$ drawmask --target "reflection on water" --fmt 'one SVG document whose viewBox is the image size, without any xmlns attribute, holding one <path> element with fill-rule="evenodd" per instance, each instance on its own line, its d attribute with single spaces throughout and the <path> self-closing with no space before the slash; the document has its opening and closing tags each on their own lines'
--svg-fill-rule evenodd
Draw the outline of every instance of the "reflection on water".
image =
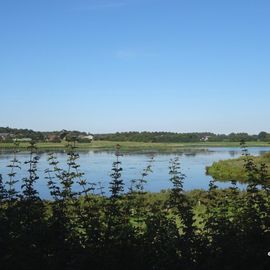
<svg viewBox="0 0 270 270">
<path fill-rule="evenodd" d="M 232 158 L 236 156 L 238 153 L 238 151 L 231 150 L 230 149 L 229 154 Z"/>
<path fill-rule="evenodd" d="M 241 156 L 241 149 L 237 147 L 228 148 L 224 147 L 201 148 L 183 149 L 176 153 L 155 153 L 152 167 L 153 173 L 146 177 L 148 181 L 146 185 L 146 190 L 156 192 L 162 189 L 170 188 L 169 175 L 169 160 L 176 156 L 180 157 L 182 172 L 187 176 L 183 187 L 187 190 L 195 189 L 207 189 L 211 177 L 205 174 L 205 167 L 210 165 L 214 162 L 222 159 L 235 158 Z M 87 151 L 81 151 L 79 163 L 81 165 L 80 169 L 85 173 L 85 178 L 90 182 L 101 182 L 107 191 L 110 179 L 111 168 L 115 157 L 113 152 Z M 152 154 L 138 153 L 124 153 L 120 158 L 123 169 L 122 176 L 128 187 L 131 180 L 139 178 L 144 168 L 147 166 Z M 49 193 L 47 187 L 47 183 L 43 172 L 48 168 L 48 153 L 44 152 L 40 152 L 40 161 L 38 165 L 38 171 L 40 178 L 37 184 L 37 188 L 43 198 L 49 198 Z M 12 158 L 12 154 L 10 151 L 0 150 L 0 171 L 5 180 L 10 169 L 6 167 Z M 18 159 L 22 162 L 22 170 L 18 170 L 17 177 L 18 180 L 24 177 L 27 171 L 27 166 L 23 163 L 29 159 L 27 152 L 19 152 Z M 270 147 L 255 147 L 249 148 L 249 152 L 253 155 L 259 155 L 270 151 Z M 57 155 L 59 162 L 59 166 L 66 168 L 66 163 L 67 157 L 65 151 L 57 151 Z M 219 186 L 223 188 L 230 185 L 227 183 L 219 183 Z M 73 188 L 78 189 L 79 187 L 76 183 Z M 238 184 L 241 189 L 245 185 Z M 18 187 L 21 185 L 18 182 Z"/>
<path fill-rule="evenodd" d="M 270 151 L 265 150 L 261 150 L 263 151 L 259 151 L 259 155 L 263 155 L 269 152 Z"/>
</svg>

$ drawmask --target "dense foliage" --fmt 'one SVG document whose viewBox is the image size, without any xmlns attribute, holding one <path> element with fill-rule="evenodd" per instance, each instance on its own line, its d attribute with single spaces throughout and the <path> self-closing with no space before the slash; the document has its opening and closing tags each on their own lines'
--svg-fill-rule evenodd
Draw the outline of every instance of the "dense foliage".
<svg viewBox="0 0 270 270">
<path fill-rule="evenodd" d="M 230 189 L 218 190 L 214 180 L 210 182 L 208 191 L 185 193 L 182 186 L 186 176 L 181 173 L 179 158 L 172 159 L 169 166 L 169 178 L 172 184 L 172 189 L 158 196 L 146 193 L 144 189 L 148 174 L 151 173 L 151 159 L 139 179 L 134 179 L 130 184 L 128 192 L 124 193 L 124 182 L 121 175 L 122 169 L 118 145 L 116 151 L 116 159 L 112 167 L 110 187 L 110 196 L 105 196 L 102 185 L 87 182 L 77 163 L 79 156 L 75 151 L 74 145 L 69 145 L 67 153 L 67 166 L 61 168 L 56 156 L 52 153 L 48 156 L 49 168 L 45 171 L 52 200 L 42 200 L 34 185 L 39 178 L 37 172 L 39 160 L 34 142 L 29 147 L 30 154 L 27 162 L 29 169 L 26 176 L 21 181 L 21 190 L 16 189 L 18 179 L 15 174 L 21 167 L 16 150 L 9 166 L 10 172 L 7 179 L 0 178 L 0 261 L 1 269 L 149 269 L 211 269 L 270 269 L 270 257 L 266 255 L 270 250 L 270 190 L 266 183 L 268 179 L 265 164 L 261 165 L 259 175 L 256 170 L 252 160 L 244 148 L 245 161 L 244 166 L 247 172 L 249 183 L 245 191 L 239 191 L 233 180 Z M 82 191 L 75 192 L 72 187 L 77 182 L 80 186 Z"/>
<path fill-rule="evenodd" d="M 34 131 L 30 129 L 20 129 L 5 127 L 0 127 L 0 137 L 0 141 L 12 142 L 14 138 L 20 139 L 23 138 L 30 138 L 36 141 L 44 141 L 45 139 L 45 137 L 43 133 L 42 132 Z M 5 134 L 5 136 L 1 136 L 1 135 Z"/>
<path fill-rule="evenodd" d="M 5 127 L 0 127 L 0 141 L 7 142 L 12 142 L 16 139 L 21 140 L 19 139 L 27 138 L 37 142 L 44 142 L 49 140 L 51 142 L 61 142 L 64 138 L 68 141 L 72 141 L 75 137 L 78 141 L 82 141 L 84 140 L 79 137 L 82 136 L 86 136 L 87 134 L 86 132 L 82 132 L 74 130 L 75 131 L 68 131 L 64 130 L 58 131 L 50 131 L 46 132 L 36 131 L 29 129 L 20 129 Z"/>
<path fill-rule="evenodd" d="M 231 133 L 227 135 L 223 134 L 216 134 L 208 132 L 179 133 L 169 132 L 148 132 L 119 132 L 108 134 L 95 134 L 94 136 L 95 140 L 112 141 L 122 141 L 145 142 L 157 142 L 164 143 L 169 142 L 173 143 L 198 142 L 202 142 L 206 141 L 213 142 L 239 142 L 242 140 L 249 141 L 253 141 L 270 142 L 270 133 L 262 131 L 257 135 L 250 135 L 246 133 Z M 19 139 L 22 138 L 30 138 L 36 141 L 40 141 L 41 142 L 49 140 L 51 142 L 61 142 L 64 138 L 67 140 L 71 140 L 75 138 L 80 142 L 84 142 L 81 136 L 85 136 L 88 134 L 86 132 L 76 131 L 69 131 L 65 130 L 57 131 L 40 132 L 27 129 L 17 129 L 6 127 L 0 127 L 0 141 L 10 142 L 15 138 Z M 3 134 L 6 136 L 1 136 Z"/>
<path fill-rule="evenodd" d="M 270 133 L 262 132 L 257 135 L 250 135 L 246 133 L 232 133 L 228 135 L 222 134 L 216 134 L 207 132 L 197 133 L 184 133 L 162 132 L 118 132 L 111 134 L 99 134 L 95 135 L 95 138 L 100 140 L 117 141 L 125 141 L 148 142 L 171 142 L 175 143 L 180 142 L 198 142 L 202 141 L 219 142 L 240 142 L 241 140 L 250 141 L 263 141 L 270 142 Z"/>
</svg>

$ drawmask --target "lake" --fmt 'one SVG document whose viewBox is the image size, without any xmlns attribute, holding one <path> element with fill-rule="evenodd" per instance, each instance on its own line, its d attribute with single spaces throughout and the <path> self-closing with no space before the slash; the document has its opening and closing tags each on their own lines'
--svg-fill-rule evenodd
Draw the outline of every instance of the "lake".
<svg viewBox="0 0 270 270">
<path fill-rule="evenodd" d="M 184 149 L 180 152 L 176 154 L 160 153 L 154 155 L 154 160 L 152 164 L 152 168 L 153 172 L 146 178 L 147 182 L 145 186 L 147 191 L 157 192 L 163 189 L 167 189 L 171 187 L 169 180 L 169 160 L 179 155 L 182 171 L 186 176 L 184 184 L 184 190 L 201 189 L 207 189 L 211 178 L 205 174 L 205 167 L 210 165 L 214 162 L 219 160 L 231 158 L 237 158 L 242 155 L 240 147 L 209 147 L 207 148 L 200 148 Z M 100 182 L 105 187 L 105 191 L 108 195 L 108 186 L 110 179 L 110 175 L 113 161 L 115 161 L 115 156 L 113 152 L 81 151 L 78 163 L 81 165 L 80 170 L 85 173 L 85 178 L 90 182 Z M 130 185 L 130 180 L 140 178 L 142 171 L 149 163 L 151 156 L 150 154 L 124 153 L 120 158 L 123 170 L 122 175 L 127 189 Z M 45 177 L 44 170 L 48 168 L 48 153 L 41 152 L 38 167 L 38 173 L 40 178 L 37 182 L 36 186 L 42 198 L 50 198 Z M 0 171 L 5 181 L 10 170 L 7 166 L 13 157 L 12 153 L 6 150 L 0 150 Z M 250 147 L 249 152 L 253 155 L 259 155 L 270 151 L 270 147 Z M 66 153 L 64 151 L 55 153 L 60 163 L 59 166 L 65 167 L 67 157 Z M 16 175 L 17 180 L 26 176 L 27 165 L 22 164 L 22 168 Z M 23 164 L 29 157 L 27 152 L 18 152 L 18 158 Z M 218 186 L 222 188 L 228 187 L 229 183 L 218 182 Z M 238 184 L 238 188 L 245 188 L 244 184 Z M 79 185 L 74 185 L 74 190 L 78 189 Z"/>
</svg>

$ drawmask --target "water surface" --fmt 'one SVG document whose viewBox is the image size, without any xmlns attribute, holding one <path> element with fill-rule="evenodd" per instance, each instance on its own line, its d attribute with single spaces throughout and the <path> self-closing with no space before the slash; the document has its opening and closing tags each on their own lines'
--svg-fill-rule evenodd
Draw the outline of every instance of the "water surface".
<svg viewBox="0 0 270 270">
<path fill-rule="evenodd" d="M 207 189 L 211 178 L 205 174 L 205 167 L 210 165 L 214 162 L 219 160 L 231 158 L 238 158 L 241 154 L 241 149 L 238 147 L 209 147 L 207 148 L 185 149 L 177 154 L 155 154 L 152 166 L 153 172 L 146 178 L 148 182 L 145 187 L 147 191 L 157 192 L 171 187 L 169 180 L 169 160 L 179 155 L 182 171 L 186 175 L 186 179 L 184 183 L 185 190 L 200 189 Z M 115 160 L 115 156 L 113 152 L 81 151 L 78 163 L 81 165 L 80 170 L 85 173 L 85 178 L 90 182 L 100 182 L 105 187 L 105 191 L 108 192 L 108 186 L 110 179 L 112 164 Z M 120 158 L 123 169 L 122 175 L 127 189 L 130 185 L 130 180 L 140 178 L 142 171 L 148 164 L 151 154 L 140 154 L 124 153 Z M 48 152 L 39 153 L 40 159 L 38 166 L 38 173 L 40 177 L 36 185 L 41 197 L 46 198 L 50 197 L 44 172 L 48 167 Z M 0 153 L 0 171 L 5 181 L 10 168 L 6 168 L 13 156 L 11 152 L 3 150 Z M 18 172 L 16 177 L 18 180 L 26 176 L 27 165 L 23 164 L 23 162 L 28 160 L 29 156 L 27 152 L 20 152 L 17 157 L 22 163 L 22 168 Z M 250 147 L 249 152 L 253 155 L 259 155 L 270 151 L 270 147 Z M 56 153 L 60 163 L 59 166 L 65 167 L 67 156 L 63 150 Z M 223 188 L 228 187 L 229 183 L 220 182 L 218 185 Z M 73 189 L 78 190 L 79 187 L 76 183 Z M 244 188 L 244 185 L 238 184 L 239 188 Z"/>
</svg>

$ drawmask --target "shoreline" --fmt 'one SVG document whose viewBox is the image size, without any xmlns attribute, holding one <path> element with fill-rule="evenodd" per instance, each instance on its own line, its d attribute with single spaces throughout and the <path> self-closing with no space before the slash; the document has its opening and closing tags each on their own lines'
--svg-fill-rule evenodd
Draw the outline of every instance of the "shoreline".
<svg viewBox="0 0 270 270">
<path fill-rule="evenodd" d="M 91 143 L 76 143 L 76 150 L 80 150 L 107 151 L 114 151 L 117 144 L 121 145 L 120 152 L 141 152 L 145 153 L 158 152 L 171 153 L 178 152 L 182 151 L 186 149 L 198 149 L 216 147 L 216 148 L 221 147 L 240 147 L 240 142 L 209 142 L 187 143 L 146 143 L 142 142 L 112 141 L 95 141 Z M 57 143 L 49 143 L 36 143 L 38 150 L 66 150 L 67 142 Z M 270 147 L 270 142 L 246 142 L 246 147 Z M 0 143 L 0 150 L 8 150 L 14 149 L 14 143 Z M 21 143 L 17 149 L 23 150 L 27 150 L 29 143 Z"/>
</svg>

